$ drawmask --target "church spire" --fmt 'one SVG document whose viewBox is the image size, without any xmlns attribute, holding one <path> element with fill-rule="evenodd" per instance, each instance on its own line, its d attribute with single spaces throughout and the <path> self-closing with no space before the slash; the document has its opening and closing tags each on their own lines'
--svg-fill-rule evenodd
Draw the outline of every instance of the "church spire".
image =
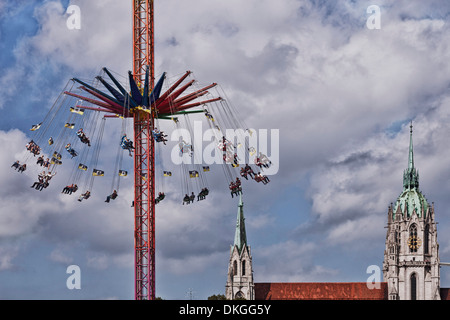
<svg viewBox="0 0 450 320">
<path fill-rule="evenodd" d="M 408 170 L 412 170 L 414 167 L 414 163 L 413 146 L 413 142 L 412 138 L 413 128 L 412 122 L 411 121 L 410 130 L 410 138 L 409 155 Z"/>
<path fill-rule="evenodd" d="M 435 219 L 434 206 L 430 205 L 419 189 L 419 175 L 414 163 L 413 144 L 413 127 L 411 122 L 410 127 L 410 137 L 408 165 L 403 174 L 403 190 L 397 199 L 394 207 L 390 206 L 388 210 L 388 221 L 383 266 L 383 280 L 387 285 L 388 298 L 403 300 L 431 300 L 440 299 L 440 287 L 439 246 L 437 240 L 437 231 Z"/>
<path fill-rule="evenodd" d="M 243 208 L 242 193 L 239 199 L 234 244 L 230 251 L 230 257 L 228 269 L 228 274 L 225 295 L 228 300 L 238 299 L 255 300 L 255 287 L 253 279 L 253 274 L 251 250 L 247 243 Z"/>
<path fill-rule="evenodd" d="M 240 194 L 240 198 L 238 207 L 237 220 L 235 235 L 234 246 L 238 246 L 237 247 L 240 253 L 245 244 L 247 246 L 246 232 L 245 229 L 245 220 L 244 216 L 243 207 L 242 194 Z"/>
<path fill-rule="evenodd" d="M 403 180 L 403 185 L 404 189 L 411 189 L 418 188 L 419 186 L 419 175 L 414 165 L 413 143 L 412 135 L 413 131 L 413 126 L 411 121 L 410 130 L 410 143 L 409 148 L 408 167 L 409 168 L 404 171 Z"/>
</svg>

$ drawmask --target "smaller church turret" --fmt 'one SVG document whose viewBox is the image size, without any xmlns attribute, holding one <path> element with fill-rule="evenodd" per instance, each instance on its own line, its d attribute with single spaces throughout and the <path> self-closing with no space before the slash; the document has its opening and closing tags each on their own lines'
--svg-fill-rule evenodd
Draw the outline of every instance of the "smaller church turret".
<svg viewBox="0 0 450 320">
<path fill-rule="evenodd" d="M 395 204 L 389 205 L 387 232 L 383 266 L 384 281 L 388 283 L 388 298 L 392 300 L 440 300 L 440 285 L 439 258 L 437 236 L 437 230 L 434 213 L 434 204 L 430 205 L 419 189 L 419 175 L 414 165 L 412 134 L 412 123 L 410 129 L 410 140 L 408 166 L 403 175 L 403 190 Z"/>
<path fill-rule="evenodd" d="M 253 276 L 252 261 L 251 250 L 247 243 L 244 213 L 243 208 L 242 195 L 241 193 L 239 201 L 235 234 L 234 244 L 230 249 L 230 257 L 225 295 L 228 300 L 242 299 L 251 300 L 255 299 Z"/>
</svg>

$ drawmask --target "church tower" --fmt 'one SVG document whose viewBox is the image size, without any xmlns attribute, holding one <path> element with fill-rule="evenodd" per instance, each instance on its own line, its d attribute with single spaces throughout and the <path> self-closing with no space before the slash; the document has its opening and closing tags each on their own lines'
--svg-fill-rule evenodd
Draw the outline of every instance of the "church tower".
<svg viewBox="0 0 450 320">
<path fill-rule="evenodd" d="M 243 208 L 242 195 L 241 193 L 238 207 L 237 220 L 234 243 L 230 250 L 230 258 L 228 270 L 228 274 L 225 293 L 226 299 L 230 300 L 239 299 L 254 300 L 255 296 L 254 291 L 252 260 L 250 248 L 247 244 L 247 241 L 245 227 L 245 222 Z"/>
<path fill-rule="evenodd" d="M 435 219 L 434 204 L 430 205 L 419 189 L 419 174 L 414 165 L 412 134 L 412 125 L 411 123 L 408 166 L 403 175 L 403 190 L 395 204 L 390 205 L 388 211 L 388 218 L 386 244 L 384 255 L 383 270 L 384 281 L 388 283 L 388 298 L 392 300 L 440 300 L 439 246 L 437 240 L 437 229 Z"/>
</svg>

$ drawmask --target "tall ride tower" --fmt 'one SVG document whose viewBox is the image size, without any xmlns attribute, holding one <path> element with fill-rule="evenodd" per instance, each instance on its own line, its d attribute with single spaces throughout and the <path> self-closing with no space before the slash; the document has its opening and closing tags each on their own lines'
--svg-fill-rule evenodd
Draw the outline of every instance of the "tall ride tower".
<svg viewBox="0 0 450 320">
<path fill-rule="evenodd" d="M 155 162 L 155 142 L 151 135 L 154 127 L 155 113 L 153 108 L 151 112 L 134 112 L 134 138 L 135 144 L 134 167 L 134 208 L 135 226 L 134 230 L 135 248 L 135 300 L 153 300 L 155 296 L 155 178 L 154 170 Z M 136 82 L 144 92 L 154 88 L 154 0 L 133 0 L 133 76 Z M 142 88 L 145 81 L 147 67 L 149 71 L 149 88 Z"/>
</svg>

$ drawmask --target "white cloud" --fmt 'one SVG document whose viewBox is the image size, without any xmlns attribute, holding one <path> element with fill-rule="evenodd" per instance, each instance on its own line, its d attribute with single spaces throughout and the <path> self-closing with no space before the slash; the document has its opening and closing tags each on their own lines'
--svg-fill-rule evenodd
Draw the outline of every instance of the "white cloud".
<svg viewBox="0 0 450 320">
<path fill-rule="evenodd" d="M 24 149 L 28 140 L 23 132 L 14 130 L 8 132 L 0 131 L 0 142 L 6 152 L 0 154 L 0 164 L 4 169 L 0 175 L 3 186 L 0 190 L 0 199 L 3 204 L 0 213 L 0 240 L 15 239 L 20 248 L 21 238 L 26 245 L 28 236 L 37 237 L 38 241 L 45 239 L 58 244 L 48 258 L 57 262 L 70 262 L 76 251 L 87 243 L 93 255 L 87 259 L 92 262 L 93 258 L 106 254 L 117 255 L 119 264 L 124 265 L 120 260 L 120 255 L 128 253 L 128 248 L 132 246 L 132 222 L 131 215 L 123 214 L 130 211 L 131 196 L 125 187 L 118 200 L 108 206 L 103 202 L 108 191 L 102 192 L 102 184 L 105 191 L 109 189 L 109 181 L 97 181 L 98 191 L 93 193 L 93 197 L 87 211 L 82 204 L 76 201 L 77 195 L 70 196 L 61 194 L 62 187 L 66 185 L 69 178 L 70 171 L 60 170 L 56 176 L 52 179 L 48 188 L 40 192 L 30 188 L 42 168 L 35 164 L 36 158 Z M 28 163 L 27 169 L 23 174 L 11 168 L 12 163 L 17 160 Z M 12 263 L 16 254 L 5 255 L 3 266 Z M 105 266 L 105 260 L 97 259 L 101 266 Z"/>
<path fill-rule="evenodd" d="M 409 132 L 409 124 L 406 123 L 399 134 L 393 136 L 388 132 L 383 132 L 362 143 L 359 147 L 348 147 L 348 152 L 341 154 L 339 158 L 334 160 L 312 175 L 310 194 L 313 202 L 312 209 L 314 225 L 302 227 L 314 229 L 319 224 L 326 233 L 328 243 L 334 244 L 383 242 L 385 233 L 384 226 L 387 220 L 387 210 L 390 203 L 395 202 L 402 189 L 403 170 L 407 168 L 408 162 Z M 448 148 L 442 148 L 446 143 L 446 138 L 450 133 L 450 128 L 445 124 L 449 121 L 448 104 L 448 97 L 444 96 L 435 108 L 425 114 L 420 114 L 415 118 L 413 136 L 415 164 L 420 173 L 420 189 L 425 194 L 429 201 L 438 204 L 436 208 L 436 220 L 444 224 L 449 222 L 442 210 L 448 205 L 448 184 L 442 174 L 448 171 L 448 165 L 446 161 L 450 156 Z M 447 243 L 448 238 L 444 231 L 438 236 Z M 447 250 L 442 246 L 442 254 L 446 254 Z"/>
<path fill-rule="evenodd" d="M 365 5 L 363 1 L 343 4 L 305 1 L 238 1 L 200 0 L 192 2 L 173 0 L 156 3 L 156 74 L 166 71 L 174 75 L 191 68 L 201 83 L 219 82 L 248 125 L 258 128 L 279 128 L 281 141 L 280 171 L 265 190 L 251 186 L 246 189 L 245 201 L 255 201 L 262 212 L 248 219 L 247 228 L 277 228 L 276 221 L 284 215 L 270 215 L 263 211 L 266 203 L 277 197 L 277 192 L 307 176 L 311 180 L 307 191 L 313 206 L 307 223 L 302 228 L 320 228 L 326 241 L 312 244 L 304 232 L 301 244 L 286 238 L 261 251 L 256 239 L 248 239 L 260 259 L 255 261 L 255 275 L 261 281 L 316 281 L 340 271 L 315 264 L 315 258 L 321 254 L 321 246 L 352 241 L 385 241 L 379 229 L 387 212 L 387 207 L 401 191 L 402 171 L 407 163 L 408 127 L 395 136 L 391 126 L 415 118 L 416 163 L 421 173 L 421 188 L 445 211 L 450 186 L 445 177 L 449 152 L 447 147 L 450 73 L 448 68 L 450 38 L 445 17 L 429 18 L 436 8 L 445 8 L 441 1 L 411 1 L 406 4 L 383 6 L 382 30 L 372 31 L 365 28 Z M 100 191 L 82 205 L 55 190 L 68 181 L 68 174 L 62 172 L 53 180 L 51 193 L 27 192 L 37 172 L 30 170 L 21 175 L 11 169 L 0 174 L 2 185 L 0 192 L 3 208 L 0 212 L 0 237 L 6 240 L 33 232 L 46 240 L 73 246 L 73 251 L 61 256 L 56 248 L 51 255 L 52 259 L 67 261 L 75 251 L 88 249 L 90 262 L 101 269 L 113 264 L 126 267 L 133 238 L 133 224 L 130 203 L 133 189 L 124 187 L 117 201 L 105 206 L 103 190 L 110 189 L 109 182 L 95 182 Z M 92 73 L 105 66 L 124 75 L 131 67 L 131 3 L 114 1 L 79 1 L 82 17 L 81 31 L 66 29 L 67 16 L 59 1 L 47 1 L 34 12 L 40 28 L 37 34 L 21 39 L 15 51 L 17 63 L 2 73 L 0 84 L 24 80 L 33 86 L 46 76 L 43 64 L 55 69 L 68 68 L 76 76 L 93 79 Z M 189 209 L 181 205 L 177 193 L 173 192 L 157 210 L 159 260 L 166 271 L 178 274 L 194 274 L 217 262 L 233 238 L 236 208 L 219 178 L 213 178 L 214 190 L 210 201 Z M 0 132 L 0 143 L 10 152 L 0 155 L 0 164 L 7 169 L 22 154 L 27 138 L 20 131 Z M 0 265 L 9 268 L 15 257 L 14 250 L 8 250 Z M 15 93 L 2 85 L 1 93 L 8 97 Z M 180 186 L 172 183 L 166 190 L 180 190 Z M 227 257 L 223 263 L 226 270 Z"/>
<path fill-rule="evenodd" d="M 87 255 L 87 266 L 91 267 L 92 268 L 100 270 L 106 270 L 109 264 L 108 261 L 109 260 L 108 257 L 104 254 L 93 254 L 91 253 Z"/>
<path fill-rule="evenodd" d="M 317 281 L 322 278 L 335 275 L 338 271 L 314 263 L 314 257 L 320 247 L 312 242 L 299 243 L 289 240 L 287 241 L 278 243 L 265 247 L 253 247 L 252 250 L 255 282 L 312 282 Z"/>
<path fill-rule="evenodd" d="M 352 219 L 338 225 L 334 228 L 332 228 L 327 238 L 328 242 L 333 245 L 338 245 L 360 241 L 376 240 L 380 239 L 384 235 L 385 217 L 385 212 L 375 215 L 360 218 Z"/>
<path fill-rule="evenodd" d="M 53 261 L 61 263 L 66 265 L 70 265 L 73 261 L 74 259 L 66 254 L 64 251 L 65 251 L 62 247 L 58 247 L 53 250 L 52 251 L 50 254 L 50 259 Z"/>
<path fill-rule="evenodd" d="M 170 258 L 162 258 L 157 260 L 161 269 L 168 273 L 176 275 L 187 275 L 200 274 L 204 272 L 210 268 L 219 261 L 226 261 L 226 256 L 222 253 L 213 253 L 209 254 L 202 254 L 188 255 L 187 257 L 177 258 L 176 257 Z M 222 264 L 225 266 L 224 269 L 226 268 L 226 264 Z"/>
<path fill-rule="evenodd" d="M 49 1 L 36 9 L 35 15 L 41 26 L 39 32 L 30 41 L 31 47 L 42 57 L 50 58 L 54 62 L 68 66 L 80 73 L 84 71 L 100 70 L 100 68 L 112 66 L 113 70 L 125 73 L 130 67 L 131 59 L 129 54 L 131 46 L 131 14 L 123 14 L 127 11 L 131 11 L 131 4 L 117 1 L 84 1 L 77 4 L 80 8 L 81 16 L 81 29 L 72 30 L 66 27 L 66 22 L 70 15 L 66 13 L 59 1 Z"/>
<path fill-rule="evenodd" d="M 13 268 L 14 266 L 13 260 L 14 260 L 19 253 L 19 249 L 18 246 L 9 246 L 4 245 L 0 246 L 0 271 L 8 270 Z"/>
</svg>

